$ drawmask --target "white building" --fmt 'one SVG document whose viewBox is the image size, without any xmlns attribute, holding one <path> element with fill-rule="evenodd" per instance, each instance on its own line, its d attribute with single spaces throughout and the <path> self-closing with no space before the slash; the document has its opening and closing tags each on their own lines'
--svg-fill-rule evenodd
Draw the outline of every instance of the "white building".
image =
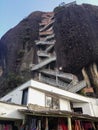
<svg viewBox="0 0 98 130">
<path fill-rule="evenodd" d="M 87 118 L 91 120 L 93 119 L 97 119 L 95 120 L 98 121 L 97 116 L 98 118 L 98 99 L 91 98 L 82 96 L 77 94 L 72 93 L 56 87 L 46 84 L 37 81 L 31 80 L 29 81 L 18 87 L 0 99 L 3 102 L 0 102 L 0 119 L 2 116 L 2 112 L 3 114 L 4 112 L 3 117 L 7 119 L 8 118 L 13 119 L 15 118 L 23 120 L 25 117 L 25 115 L 29 115 L 27 114 L 33 115 L 37 113 L 37 115 L 41 113 L 41 117 L 42 115 L 42 109 L 43 111 L 44 116 L 48 116 L 51 115 L 52 117 L 53 113 L 51 113 L 55 111 L 58 113 L 54 113 L 54 115 L 63 117 L 67 116 L 69 117 L 73 116 L 73 112 L 76 112 L 80 114 L 80 115 L 78 115 L 75 113 L 74 117 L 80 116 L 79 117 L 80 119 L 82 114 L 83 119 L 87 117 L 84 115 L 88 115 Z M 70 118 L 68 118 L 69 130 L 73 130 L 72 129 L 70 125 Z M 6 102 L 12 103 L 14 104 L 10 104 L 6 103 L 6 105 L 3 103 Z M 34 106 L 39 106 L 39 108 L 38 108 Z M 5 108 L 4 110 L 4 106 L 6 106 Z M 44 111 L 48 111 L 48 115 L 47 112 Z M 69 111 L 69 115 L 68 113 Z M 49 111 L 50 110 L 52 111 Z M 8 114 L 9 113 L 11 114 Z"/>
</svg>

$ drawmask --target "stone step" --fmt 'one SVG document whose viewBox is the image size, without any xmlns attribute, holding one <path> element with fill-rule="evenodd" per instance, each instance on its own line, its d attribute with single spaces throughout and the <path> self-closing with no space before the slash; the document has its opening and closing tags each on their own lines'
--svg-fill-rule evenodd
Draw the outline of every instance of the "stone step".
<svg viewBox="0 0 98 130">
<path fill-rule="evenodd" d="M 69 85 L 67 90 L 71 92 L 75 93 L 86 87 L 86 81 L 84 80 L 79 82 L 75 85 L 70 85 L 72 86 Z"/>
<path fill-rule="evenodd" d="M 32 67 L 31 71 L 37 70 L 40 69 L 46 65 L 54 61 L 56 61 L 56 57 L 55 56 L 53 57 L 48 58 L 42 62 L 39 63 L 33 67 Z"/>
<path fill-rule="evenodd" d="M 48 45 L 54 45 L 55 44 L 55 40 L 51 41 L 36 41 L 36 45 L 45 45 L 43 46 Z"/>
</svg>

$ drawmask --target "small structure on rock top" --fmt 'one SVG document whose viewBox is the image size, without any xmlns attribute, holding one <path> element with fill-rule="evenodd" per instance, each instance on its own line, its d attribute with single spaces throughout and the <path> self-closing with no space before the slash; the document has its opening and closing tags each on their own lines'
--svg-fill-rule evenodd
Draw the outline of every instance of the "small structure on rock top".
<svg viewBox="0 0 98 130">
<path fill-rule="evenodd" d="M 66 4 L 67 3 L 63 2 L 60 4 L 59 5 L 59 6 L 63 6 L 67 7 L 71 5 L 76 5 L 77 4 L 76 1 L 71 2 Z"/>
</svg>

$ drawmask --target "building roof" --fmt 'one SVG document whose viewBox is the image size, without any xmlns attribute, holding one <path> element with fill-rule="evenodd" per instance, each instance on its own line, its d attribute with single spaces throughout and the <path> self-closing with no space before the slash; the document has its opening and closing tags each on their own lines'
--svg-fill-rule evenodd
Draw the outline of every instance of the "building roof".
<svg viewBox="0 0 98 130">
<path fill-rule="evenodd" d="M 57 87 L 47 84 L 40 82 L 32 79 L 27 82 L 18 87 L 6 95 L 4 97 L 8 95 L 8 94 L 12 94 L 16 89 L 20 91 L 21 91 L 27 88 L 31 87 L 32 88 L 40 91 L 49 93 L 57 95 L 62 98 L 64 98 L 71 101 L 78 102 L 90 102 L 92 99 L 95 103 L 96 101 L 95 102 L 96 99 L 95 98 L 91 98 L 79 95 L 79 94 L 74 93 L 61 89 L 58 87 Z"/>
<path fill-rule="evenodd" d="M 32 88 L 37 89 L 40 91 L 50 92 L 52 94 L 56 94 L 61 97 L 67 99 L 71 101 L 80 102 L 89 102 L 95 98 L 91 98 L 79 95 L 79 94 L 74 93 L 61 89 L 58 87 L 57 87 L 47 84 L 37 81 L 33 80 L 30 80 L 30 83 Z"/>
</svg>

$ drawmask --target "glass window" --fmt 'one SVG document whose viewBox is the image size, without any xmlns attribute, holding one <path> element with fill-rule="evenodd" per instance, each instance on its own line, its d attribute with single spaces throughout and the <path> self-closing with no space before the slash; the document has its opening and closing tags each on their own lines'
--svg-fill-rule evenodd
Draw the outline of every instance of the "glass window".
<svg viewBox="0 0 98 130">
<path fill-rule="evenodd" d="M 83 111 L 81 107 L 77 108 L 73 108 L 74 112 L 82 114 L 80 113 L 83 113 Z"/>
<path fill-rule="evenodd" d="M 52 100 L 53 102 L 53 109 L 59 109 L 59 99 L 58 98 L 54 98 L 54 96 Z"/>
<path fill-rule="evenodd" d="M 46 107 L 48 107 L 54 109 L 59 109 L 59 98 L 51 96 L 47 96 L 46 94 Z"/>
<path fill-rule="evenodd" d="M 46 96 L 46 107 L 52 107 L 52 97 Z"/>
</svg>

